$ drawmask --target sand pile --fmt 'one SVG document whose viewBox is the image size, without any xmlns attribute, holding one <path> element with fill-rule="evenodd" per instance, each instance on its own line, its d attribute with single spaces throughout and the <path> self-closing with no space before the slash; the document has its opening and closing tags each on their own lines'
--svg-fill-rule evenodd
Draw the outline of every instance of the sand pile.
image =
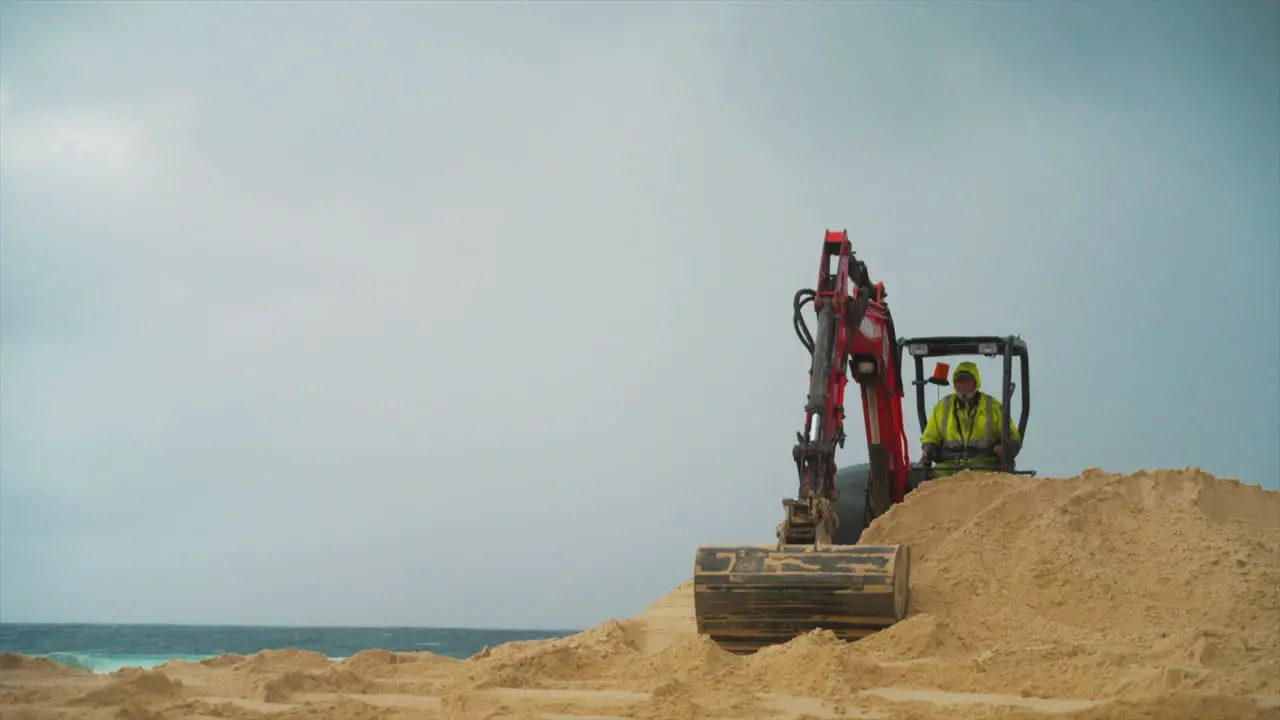
<svg viewBox="0 0 1280 720">
<path fill-rule="evenodd" d="M 876 663 L 868 660 L 853 644 L 842 642 L 829 630 L 815 630 L 786 644 L 765 648 L 749 657 L 752 682 L 758 687 L 768 687 L 770 691 L 835 700 L 847 699 L 857 691 L 882 685 L 897 679 L 898 671 L 882 668 Z"/>
<path fill-rule="evenodd" d="M 1237 692 L 1280 692 L 1280 494 L 1191 470 L 1116 475 L 1094 470 L 1074 479 L 1048 479 L 971 475 L 924 487 L 874 523 L 863 537 L 867 543 L 909 543 L 913 551 L 912 618 L 857 645 L 879 661 L 929 657 L 969 657 L 983 666 L 982 679 L 969 678 L 982 689 L 1085 694 L 1143 686 L 1168 688 L 1197 685 Z M 1167 668 L 1174 672 L 1128 672 L 1132 667 Z"/>
<path fill-rule="evenodd" d="M 11 652 L 0 652 L 0 671 L 25 672 L 65 675 L 74 675 L 79 674 L 79 669 L 58 663 L 43 657 L 33 657 Z"/>
<path fill-rule="evenodd" d="M 437 685 L 442 685 L 456 665 L 464 661 L 428 652 L 395 652 L 376 649 L 363 651 L 341 661 L 339 666 L 373 682 L 389 686 L 409 685 L 419 687 Z"/>
<path fill-rule="evenodd" d="M 266 702 L 286 702 L 297 695 L 324 692 L 363 693 L 376 692 L 376 684 L 361 675 L 346 669 L 335 667 L 329 667 L 322 670 L 288 670 L 264 680 L 259 686 L 259 697 Z"/>
<path fill-rule="evenodd" d="M 866 640 L 845 644 L 821 629 L 747 657 L 731 655 L 694 631 L 691 583 L 686 583 L 630 620 L 613 620 L 568 638 L 503 644 L 462 661 L 433 655 L 370 650 L 336 663 L 312 652 L 278 651 L 167 665 L 154 672 L 97 676 L 18 656 L 0 655 L 0 702 L 43 717 L 170 718 L 200 716 L 244 720 L 309 718 L 490 719 L 648 718 L 654 720 L 848 718 L 1153 719 L 1280 718 L 1280 494 L 1189 469 L 1118 475 L 1095 471 L 1064 479 L 964 475 L 925 486 L 868 528 L 864 543 L 908 543 L 913 550 L 912 603 L 908 619 Z"/>
<path fill-rule="evenodd" d="M 160 671 L 135 668 L 126 668 L 111 674 L 111 680 L 101 687 L 89 691 L 71 701 L 75 705 L 85 705 L 97 707 L 108 707 L 122 705 L 134 705 L 174 700 L 184 697 L 184 687 L 181 680 L 171 678 Z"/>
<path fill-rule="evenodd" d="M 232 667 L 245 661 L 247 657 L 243 655 L 235 653 L 227 653 L 217 656 L 200 660 L 200 664 L 207 667 L 218 668 Z"/>
<path fill-rule="evenodd" d="M 627 625 L 613 619 L 597 627 L 568 637 L 545 640 L 513 642 L 493 648 L 487 648 L 473 656 L 451 676 L 445 686 L 448 693 L 494 687 L 527 688 L 545 687 L 559 682 L 593 680 L 608 676 L 617 669 L 628 666 L 639 655 L 634 641 L 630 639 Z"/>
<path fill-rule="evenodd" d="M 319 670 L 329 666 L 330 660 L 319 652 L 291 649 L 266 650 L 238 660 L 230 665 L 233 669 L 246 674 L 262 672 L 308 670 Z M 219 658 L 213 658 L 205 661 L 211 666 L 218 666 Z"/>
</svg>

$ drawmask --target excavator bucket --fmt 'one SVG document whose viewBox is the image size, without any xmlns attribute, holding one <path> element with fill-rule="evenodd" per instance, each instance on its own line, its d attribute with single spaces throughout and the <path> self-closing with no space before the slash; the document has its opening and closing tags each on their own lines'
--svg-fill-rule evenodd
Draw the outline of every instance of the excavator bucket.
<svg viewBox="0 0 1280 720">
<path fill-rule="evenodd" d="M 910 551 L 906 545 L 808 545 L 704 546 L 698 549 L 695 562 L 694 585 L 695 611 L 698 633 L 705 634 L 725 650 L 740 654 L 749 654 L 769 645 L 783 643 L 817 628 L 829 629 L 842 639 L 850 642 L 891 626 L 906 616 L 909 594 Z"/>
</svg>

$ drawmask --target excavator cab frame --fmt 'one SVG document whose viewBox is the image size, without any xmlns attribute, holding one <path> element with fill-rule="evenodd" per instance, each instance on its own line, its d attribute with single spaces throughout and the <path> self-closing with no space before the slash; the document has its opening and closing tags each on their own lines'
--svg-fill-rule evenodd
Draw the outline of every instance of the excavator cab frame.
<svg viewBox="0 0 1280 720">
<path fill-rule="evenodd" d="M 950 377 L 936 373 L 926 376 L 924 366 L 926 358 L 947 358 L 960 356 L 1002 358 L 1002 369 L 999 398 L 1002 405 L 1002 445 L 1010 448 L 1011 402 L 1015 390 L 1020 390 L 1020 411 L 1017 426 L 1019 434 L 1025 445 L 1030 406 L 1030 375 L 1027 343 L 1017 335 L 1002 336 L 939 336 L 900 338 L 897 343 L 900 351 L 904 350 L 912 357 L 915 370 L 915 379 L 911 382 L 916 391 L 916 405 L 921 435 L 928 424 L 929 411 L 926 406 L 926 385 L 950 386 Z M 1007 454 L 1000 457 L 999 473 L 1035 476 L 1035 470 L 1020 471 L 1016 469 L 1016 454 Z M 932 479 L 934 468 L 913 463 L 910 484 L 912 490 L 922 481 Z M 1018 360 L 1020 382 L 1014 382 L 1014 359 Z M 944 456 L 944 460 L 954 459 Z"/>
</svg>

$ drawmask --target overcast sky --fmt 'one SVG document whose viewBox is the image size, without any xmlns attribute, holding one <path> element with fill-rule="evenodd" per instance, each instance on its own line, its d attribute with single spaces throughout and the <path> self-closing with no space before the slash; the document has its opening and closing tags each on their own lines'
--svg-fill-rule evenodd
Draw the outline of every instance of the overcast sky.
<svg viewBox="0 0 1280 720">
<path fill-rule="evenodd" d="M 1190 466 L 1280 490 L 1280 42 L 1280 3 L 598 3 L 232 3 L 4 4 L 0 19 L 3 444 L 0 448 L 0 620 L 577 627 L 633 613 L 689 576 L 698 543 L 769 541 L 796 476 L 790 453 L 806 393 L 807 354 L 791 331 L 791 294 L 814 283 L 824 229 L 848 227 L 860 257 L 888 287 L 899 334 L 1020 333 L 1030 345 L 1034 398 L 1022 465 L 1048 476 Z M 856 413 L 842 463 L 865 459 Z"/>
</svg>

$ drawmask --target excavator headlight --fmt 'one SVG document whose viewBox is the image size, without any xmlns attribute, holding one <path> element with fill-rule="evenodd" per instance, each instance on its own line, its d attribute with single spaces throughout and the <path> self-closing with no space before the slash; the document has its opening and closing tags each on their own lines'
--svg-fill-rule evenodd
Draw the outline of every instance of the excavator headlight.
<svg viewBox="0 0 1280 720">
<path fill-rule="evenodd" d="M 928 345 L 923 343 L 916 343 L 909 346 L 909 353 L 913 356 L 926 356 L 928 353 Z"/>
<path fill-rule="evenodd" d="M 998 344 L 989 342 L 987 343 L 980 343 L 978 346 L 979 353 L 986 356 L 994 356 L 998 351 Z"/>
</svg>

